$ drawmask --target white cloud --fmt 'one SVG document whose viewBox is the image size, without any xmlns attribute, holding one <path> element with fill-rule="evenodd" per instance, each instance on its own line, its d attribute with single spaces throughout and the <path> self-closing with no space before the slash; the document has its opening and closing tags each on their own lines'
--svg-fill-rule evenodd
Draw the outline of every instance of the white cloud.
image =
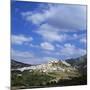
<svg viewBox="0 0 90 90">
<path fill-rule="evenodd" d="M 60 49 L 61 47 L 62 49 L 62 45 L 58 44 L 55 45 L 55 46 Z"/>
<path fill-rule="evenodd" d="M 86 35 L 86 33 L 82 33 L 84 34 L 73 34 L 73 39 L 75 39 L 79 40 L 82 44 L 82 45 L 86 44 L 87 40 Z"/>
<path fill-rule="evenodd" d="M 44 15 L 42 13 L 42 15 L 38 13 L 37 13 L 29 17 L 27 17 L 28 22 L 30 19 L 32 20 L 34 24 L 38 24 L 44 21 Z"/>
<path fill-rule="evenodd" d="M 51 15 L 50 14 L 50 18 L 48 18 L 48 23 L 56 27 L 66 29 L 69 31 L 71 30 L 71 31 L 75 30 L 76 31 L 86 29 L 86 7 L 85 6 L 71 5 L 63 5 L 61 6 L 51 7 L 50 11 L 49 11 Z"/>
<path fill-rule="evenodd" d="M 37 13 L 33 13 L 28 11 L 29 12 L 22 12 L 21 14 L 26 20 L 27 21 L 32 21 L 34 25 L 35 24 L 39 24 L 44 21 L 44 16 L 45 18 L 44 14 Z"/>
<path fill-rule="evenodd" d="M 40 11 L 39 8 L 32 11 L 30 11 L 22 12 L 21 14 L 26 21 L 31 22 L 36 25 L 38 26 L 38 30 L 35 30 L 33 31 L 40 35 L 41 35 L 43 39 L 46 42 L 41 43 L 40 46 L 35 45 L 27 43 L 30 42 L 34 39 L 32 37 L 28 37 L 21 35 L 12 35 L 12 43 L 14 44 L 18 44 L 20 45 L 26 43 L 26 44 L 32 46 L 30 47 L 35 47 L 45 49 L 41 51 L 45 51 L 49 53 L 48 56 L 50 55 L 51 57 L 53 56 L 57 57 L 58 56 L 63 56 L 64 58 L 68 58 L 77 57 L 85 54 L 86 52 L 86 50 L 80 48 L 75 46 L 76 45 L 69 44 L 71 43 L 64 44 L 64 46 L 56 44 L 56 42 L 58 42 L 60 43 L 64 41 L 73 40 L 73 43 L 75 38 L 81 42 L 86 42 L 85 39 L 82 39 L 83 35 L 81 34 L 82 35 L 75 34 L 71 34 L 71 36 L 66 32 L 75 32 L 86 29 L 86 7 L 82 5 L 54 5 L 56 4 L 52 5 L 53 4 L 46 5 L 49 7 L 45 7 L 45 3 L 43 8 L 43 4 L 40 8 Z M 31 62 L 34 63 L 45 62 L 47 56 L 43 58 L 32 54 L 31 52 L 13 51 L 12 56 L 19 60 L 19 59 L 25 61 L 25 60 L 31 63 Z M 51 43 L 55 42 L 56 47 Z M 36 53 L 37 55 L 37 52 Z"/>
<path fill-rule="evenodd" d="M 82 43 L 82 45 L 86 44 L 87 40 L 86 39 L 86 33 L 82 34 L 76 34 L 76 33 L 72 35 L 72 39 L 79 41 L 78 40 Z"/>
<path fill-rule="evenodd" d="M 39 25 L 44 22 L 47 21 L 45 22 L 53 26 L 58 28 L 63 31 L 65 30 L 70 31 L 74 30 L 75 31 L 82 30 L 86 29 L 86 7 L 82 5 L 83 6 L 77 5 L 59 5 L 59 4 L 57 5 L 53 4 L 55 5 L 50 4 L 52 5 L 49 4 L 47 9 L 44 9 L 42 6 L 42 10 L 40 6 L 41 12 L 29 12 L 29 14 L 26 13 L 28 12 L 21 12 L 24 13 L 24 16 L 27 21 L 32 21 L 33 24 Z"/>
<path fill-rule="evenodd" d="M 43 59 L 37 57 L 36 55 L 29 51 L 24 51 L 16 50 L 12 49 L 11 54 L 11 58 L 17 61 L 18 61 L 30 64 L 38 64 L 42 62 L 44 61 L 40 61 Z"/>
<path fill-rule="evenodd" d="M 35 44 L 31 44 L 33 43 L 29 44 L 30 47 L 39 48 L 40 48 L 40 46 Z"/>
<path fill-rule="evenodd" d="M 22 60 L 23 62 L 23 59 L 29 59 L 35 56 L 33 55 L 35 54 L 30 53 L 32 52 L 26 51 L 21 51 L 12 49 L 11 54 L 11 58 L 18 60 Z"/>
<path fill-rule="evenodd" d="M 49 62 L 53 60 L 54 61 L 59 59 L 52 57 L 43 57 L 43 60 L 46 60 L 46 62 Z"/>
<path fill-rule="evenodd" d="M 60 34 L 59 30 L 56 28 L 54 28 L 54 27 L 47 24 L 42 24 L 38 30 L 38 31 L 35 32 L 37 33 L 43 37 L 43 39 L 48 41 L 52 42 L 56 41 L 61 42 L 67 39 L 68 36 L 68 40 L 69 39 L 68 35 L 64 34 Z"/>
<path fill-rule="evenodd" d="M 25 19 L 25 20 L 29 22 L 30 21 L 34 24 L 38 25 L 44 21 L 46 20 L 44 19 L 48 16 L 44 13 L 37 13 L 33 12 L 29 11 L 31 12 L 27 11 L 29 12 L 22 12 L 21 14 Z"/>
<path fill-rule="evenodd" d="M 86 54 L 86 50 L 79 48 L 78 48 L 75 46 L 69 43 L 65 44 L 64 44 L 63 48 L 60 50 L 60 54 L 68 58 L 71 58 L 81 56 L 85 54 Z"/>
<path fill-rule="evenodd" d="M 11 40 L 12 40 L 12 44 L 19 44 L 20 45 L 26 42 L 30 42 L 34 39 L 31 37 L 26 37 L 23 35 L 12 35 Z"/>
<path fill-rule="evenodd" d="M 79 37 L 79 34 L 78 36 L 75 32 L 75 34 L 73 34 L 73 38 L 76 39 L 80 38 Z"/>
<path fill-rule="evenodd" d="M 47 42 L 44 42 L 40 44 L 41 47 L 46 50 L 51 50 L 52 52 L 55 48 L 52 44 Z"/>
<path fill-rule="evenodd" d="M 43 57 L 40 56 L 40 57 L 34 54 L 29 51 L 21 51 L 12 49 L 11 54 L 11 59 L 15 59 L 14 60 L 26 63 L 31 64 L 35 64 L 46 63 L 51 60 L 56 60 L 56 58 L 50 57 L 45 56 Z"/>
<path fill-rule="evenodd" d="M 20 14 L 26 19 L 24 20 L 29 21 L 33 23 L 34 24 L 39 26 L 38 29 L 37 31 L 36 29 L 36 33 L 37 33 L 42 36 L 45 41 L 52 42 L 56 41 L 61 42 L 66 41 L 64 40 L 78 39 L 78 35 L 76 34 L 75 34 L 72 36 L 69 35 L 64 33 L 62 35 L 62 32 L 76 32 L 81 30 L 85 30 L 86 28 L 86 6 L 74 5 L 67 5 L 51 4 L 46 4 L 47 8 L 45 8 L 45 4 L 40 4 L 41 6 L 37 9 L 33 11 L 29 11 L 23 12 Z M 36 11 L 37 10 L 39 11 Z"/>
<path fill-rule="evenodd" d="M 80 39 L 80 42 L 86 44 L 87 40 L 86 42 L 86 37 L 84 37 Z"/>
<path fill-rule="evenodd" d="M 48 24 L 42 24 L 36 32 L 35 30 L 36 33 L 42 36 L 42 37 L 45 41 L 54 42 L 61 42 L 73 40 L 79 40 L 83 37 L 86 37 L 86 33 L 84 33 L 78 34 L 74 32 L 73 34 L 65 33 L 60 32 L 60 29 L 54 27 Z"/>
</svg>

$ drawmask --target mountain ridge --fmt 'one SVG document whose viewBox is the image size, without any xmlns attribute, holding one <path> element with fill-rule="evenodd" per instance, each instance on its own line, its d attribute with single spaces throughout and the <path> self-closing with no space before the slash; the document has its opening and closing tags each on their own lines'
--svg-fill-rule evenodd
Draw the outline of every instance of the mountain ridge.
<svg viewBox="0 0 90 90">
<path fill-rule="evenodd" d="M 11 68 L 19 68 L 31 66 L 31 64 L 27 64 L 22 62 L 17 61 L 13 59 L 11 59 Z"/>
<path fill-rule="evenodd" d="M 73 60 L 76 62 L 77 60 L 78 59 L 79 61 L 80 59 L 79 64 L 76 64 L 76 63 L 72 65 L 69 63 L 65 61 L 59 60 L 58 61 L 54 60 L 44 64 L 36 65 L 32 65 L 25 67 L 23 66 L 25 65 L 22 65 L 17 68 L 11 68 L 12 78 L 12 86 L 14 87 L 21 88 L 16 86 L 22 86 L 23 88 L 23 84 L 25 88 L 37 86 L 43 86 L 47 85 L 49 86 L 54 85 L 58 86 L 57 85 L 63 86 L 72 85 L 86 85 L 87 83 L 87 66 L 86 62 L 88 62 L 85 60 L 87 60 L 86 56 L 83 56 Z M 84 69 L 83 64 L 86 65 L 86 66 Z M 76 65 L 78 65 L 77 68 Z M 22 64 L 21 62 L 20 64 Z M 16 66 L 18 66 L 17 64 Z M 70 62 L 70 59 L 69 60 Z M 22 66 L 24 67 L 21 67 Z"/>
<path fill-rule="evenodd" d="M 30 72 L 34 70 L 37 70 L 41 72 L 48 72 L 59 71 L 63 72 L 67 71 L 68 72 L 73 71 L 77 72 L 75 71 L 79 71 L 83 74 L 84 72 L 86 75 L 87 71 L 87 55 L 85 55 L 77 58 L 64 60 L 57 60 L 59 61 L 53 60 L 49 61 L 48 63 L 36 65 L 27 64 L 20 62 L 12 60 L 11 64 L 12 70 L 19 70 L 20 71 L 29 70 Z"/>
</svg>

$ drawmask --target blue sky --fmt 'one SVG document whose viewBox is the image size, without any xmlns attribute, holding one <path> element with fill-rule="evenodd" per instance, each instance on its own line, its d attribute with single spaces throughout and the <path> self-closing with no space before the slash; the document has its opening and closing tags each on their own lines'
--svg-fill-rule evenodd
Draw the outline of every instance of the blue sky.
<svg viewBox="0 0 90 90">
<path fill-rule="evenodd" d="M 51 60 L 56 60 L 60 59 L 65 60 L 65 59 L 78 57 L 83 55 L 86 54 L 86 6 L 82 5 L 75 5 L 63 4 L 47 3 L 31 2 L 13 1 L 12 0 L 11 7 L 11 50 L 11 58 L 23 62 L 33 64 L 45 63 Z"/>
</svg>

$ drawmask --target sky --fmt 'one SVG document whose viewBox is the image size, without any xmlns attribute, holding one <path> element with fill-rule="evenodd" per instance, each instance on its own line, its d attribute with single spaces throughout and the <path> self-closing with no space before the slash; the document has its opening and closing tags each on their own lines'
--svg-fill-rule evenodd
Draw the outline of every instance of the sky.
<svg viewBox="0 0 90 90">
<path fill-rule="evenodd" d="M 15 1 L 13 0 L 11 3 L 11 58 L 18 61 L 26 63 L 33 64 L 47 63 L 48 61 L 55 60 L 65 60 L 71 58 L 75 58 L 86 54 L 86 36 L 87 32 L 86 17 L 86 6 L 84 5 L 77 5 L 50 3 L 33 2 Z"/>
</svg>

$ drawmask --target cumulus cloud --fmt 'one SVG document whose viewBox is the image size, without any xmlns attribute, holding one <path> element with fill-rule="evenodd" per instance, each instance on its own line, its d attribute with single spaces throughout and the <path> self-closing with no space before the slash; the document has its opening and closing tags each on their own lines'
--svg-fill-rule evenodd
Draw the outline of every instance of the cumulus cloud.
<svg viewBox="0 0 90 90">
<path fill-rule="evenodd" d="M 86 7 L 85 6 L 71 5 L 61 5 L 63 6 L 59 6 L 53 7 L 52 6 L 51 11 L 52 12 L 48 11 L 52 14 L 50 18 L 48 18 L 48 23 L 56 27 L 66 29 L 69 31 L 75 30 L 76 31 L 82 30 L 86 29 Z"/>
<path fill-rule="evenodd" d="M 55 48 L 52 44 L 47 42 L 44 42 L 40 44 L 41 48 L 46 49 L 44 50 L 49 50 L 53 51 Z"/>
<path fill-rule="evenodd" d="M 31 52 L 27 51 L 20 51 L 12 49 L 11 53 L 12 57 L 18 57 L 27 58 L 34 57 L 34 56 Z"/>
<path fill-rule="evenodd" d="M 56 27 L 51 26 L 48 24 L 42 24 L 38 30 L 38 31 L 35 32 L 37 33 L 43 37 L 43 39 L 48 41 L 52 42 L 56 41 L 61 42 L 67 39 L 68 38 L 69 40 L 69 36 L 65 34 L 60 34 L 59 29 L 55 28 Z"/>
<path fill-rule="evenodd" d="M 12 35 L 11 40 L 12 40 L 12 44 L 16 44 L 20 45 L 26 42 L 30 42 L 34 39 L 31 37 L 26 37 L 23 35 Z"/>
<path fill-rule="evenodd" d="M 12 49 L 11 54 L 11 58 L 17 61 L 18 61 L 31 64 L 39 64 L 47 61 L 41 57 L 36 56 L 35 54 L 29 51 L 23 51 Z"/>
<path fill-rule="evenodd" d="M 81 44 L 82 42 L 82 45 L 86 44 L 87 40 L 86 36 L 86 32 L 82 34 L 77 35 L 79 34 L 73 34 L 73 39 L 79 40 L 80 42 Z"/>
<path fill-rule="evenodd" d="M 44 40 L 52 42 L 56 41 L 60 42 L 64 41 L 68 39 L 68 40 L 73 39 L 78 39 L 78 35 L 76 34 L 75 34 L 72 36 L 65 34 L 68 32 L 75 32 L 79 31 L 86 30 L 86 6 L 82 5 L 83 6 L 77 5 L 68 5 L 52 4 L 43 4 L 44 3 L 40 4 L 40 7 L 38 7 L 38 12 L 34 10 L 32 11 L 21 12 L 21 14 L 24 18 L 27 21 L 31 22 L 36 25 L 38 25 L 38 30 L 36 30 L 36 34 L 37 33 L 42 36 Z M 45 5 L 48 7 L 46 8 L 45 9 Z M 61 33 L 64 32 L 66 33 Z"/>
<path fill-rule="evenodd" d="M 86 29 L 86 6 L 82 5 L 83 6 L 77 5 L 58 5 L 60 4 L 54 5 L 56 4 L 52 5 L 49 4 L 48 7 L 48 9 L 46 9 L 42 8 L 41 11 L 42 12 L 29 12 L 29 14 L 26 13 L 28 12 L 21 12 L 24 13 L 24 16 L 27 21 L 30 21 L 34 24 L 39 25 L 43 23 L 44 22 L 45 22 L 51 25 L 60 29 L 60 27 L 62 31 L 70 31 L 74 30 L 75 31 L 82 30 Z"/>
<path fill-rule="evenodd" d="M 61 47 L 62 49 L 62 45 L 58 44 L 55 45 L 55 46 L 60 49 Z"/>
<path fill-rule="evenodd" d="M 84 37 L 80 39 L 80 42 L 86 44 L 87 40 L 86 42 L 86 37 Z"/>
<path fill-rule="evenodd" d="M 82 43 L 82 45 L 86 44 L 87 40 L 86 39 L 86 33 L 80 34 L 76 34 L 76 33 L 72 35 L 72 37 L 73 39 L 78 41 L 79 39 L 80 43 Z"/>
<path fill-rule="evenodd" d="M 66 60 L 64 59 L 74 58 L 85 55 L 86 53 L 86 49 L 80 48 L 75 46 L 75 45 L 68 43 L 67 43 L 63 45 L 56 44 L 56 49 L 52 52 L 48 51 L 44 52 L 46 54 L 50 56 L 57 57 L 58 59 L 62 59 Z"/>
<path fill-rule="evenodd" d="M 30 47 L 36 48 L 40 48 L 40 46 L 35 44 L 31 44 L 33 43 L 29 44 Z"/>
<path fill-rule="evenodd" d="M 84 33 L 86 29 L 86 6 L 82 5 L 74 5 L 56 4 L 45 4 L 41 3 L 40 7 L 37 8 L 39 9 L 35 9 L 28 11 L 22 11 L 21 14 L 24 20 L 25 19 L 29 24 L 29 22 L 33 24 L 32 25 L 36 27 L 36 30 L 33 30 L 32 33 L 33 34 L 32 36 L 36 35 L 35 37 L 37 38 L 38 42 L 34 40 L 33 39 L 32 37 L 28 37 L 23 35 L 12 35 L 12 44 L 16 44 L 20 45 L 24 44 L 29 46 L 31 49 L 34 48 L 38 48 L 39 52 L 42 56 L 37 56 L 38 54 L 37 52 L 33 51 L 33 53 L 32 53 L 27 50 L 28 51 L 23 51 L 13 50 L 12 53 L 12 57 L 13 57 L 17 60 L 23 60 L 24 62 L 35 63 L 41 63 L 49 61 L 47 60 L 54 58 L 63 57 L 65 58 L 63 59 L 77 57 L 86 54 L 86 50 L 80 47 L 79 44 L 87 43 L 86 42 L 86 34 Z M 28 43 L 32 41 L 32 40 L 35 42 L 30 43 Z M 39 35 L 42 38 L 38 38 Z M 78 45 L 78 46 L 73 45 L 75 44 Z M 75 43 L 74 41 L 75 39 Z M 48 7 L 45 7 L 46 6 Z M 74 44 L 71 44 L 72 43 Z"/>
<path fill-rule="evenodd" d="M 26 20 L 26 21 L 30 22 L 28 21 L 32 21 L 32 23 L 37 25 L 44 21 L 44 15 L 39 13 L 26 12 L 22 12 L 21 14 Z"/>
<path fill-rule="evenodd" d="M 86 50 L 79 48 L 76 47 L 76 46 L 69 43 L 65 43 L 67 44 L 64 44 L 63 48 L 61 49 L 60 54 L 68 58 L 71 58 L 81 56 L 85 54 L 86 54 Z"/>
<path fill-rule="evenodd" d="M 12 49 L 11 52 L 11 58 L 22 62 L 30 63 L 31 62 L 31 58 L 35 57 L 34 56 L 34 54 L 29 51 L 24 51 L 16 50 Z"/>
<path fill-rule="evenodd" d="M 42 57 L 40 55 L 40 57 L 29 51 L 21 51 L 12 49 L 11 54 L 11 58 L 18 61 L 31 64 L 35 64 L 46 63 L 51 60 L 56 60 L 56 58 L 52 57 L 47 56 L 49 57 L 46 56 Z"/>
<path fill-rule="evenodd" d="M 55 4 L 46 4 L 41 3 L 40 6 L 39 8 L 38 6 L 38 9 L 31 11 L 21 12 L 21 14 L 24 18 L 27 21 L 31 22 L 36 25 L 38 25 L 38 30 L 36 30 L 36 33 L 42 36 L 44 40 L 52 42 L 56 41 L 60 42 L 64 41 L 68 39 L 68 40 L 75 39 L 80 39 L 77 34 L 75 34 L 72 36 L 71 36 L 67 34 L 66 33 L 67 32 L 75 32 L 79 31 L 86 30 L 86 6 L 82 5 L 81 6 L 79 5 L 69 5 L 63 4 L 65 5 Z M 48 8 L 45 8 L 45 4 L 47 7 Z M 61 32 L 66 32 L 64 33 Z M 36 11 L 37 10 L 39 11 Z"/>
<path fill-rule="evenodd" d="M 53 60 L 54 61 L 59 59 L 52 57 L 43 57 L 43 60 L 47 60 L 48 62 Z"/>
<path fill-rule="evenodd" d="M 35 30 L 36 33 L 42 36 L 42 37 L 45 41 L 54 42 L 64 42 L 64 41 L 77 40 L 75 39 L 79 40 L 83 37 L 86 37 L 86 34 L 82 34 L 72 33 L 74 34 L 64 33 L 60 32 L 60 29 L 54 27 L 48 24 L 42 24 L 36 32 Z"/>
<path fill-rule="evenodd" d="M 80 36 L 75 33 L 74 32 L 73 37 L 74 39 L 78 39 Z"/>
</svg>

